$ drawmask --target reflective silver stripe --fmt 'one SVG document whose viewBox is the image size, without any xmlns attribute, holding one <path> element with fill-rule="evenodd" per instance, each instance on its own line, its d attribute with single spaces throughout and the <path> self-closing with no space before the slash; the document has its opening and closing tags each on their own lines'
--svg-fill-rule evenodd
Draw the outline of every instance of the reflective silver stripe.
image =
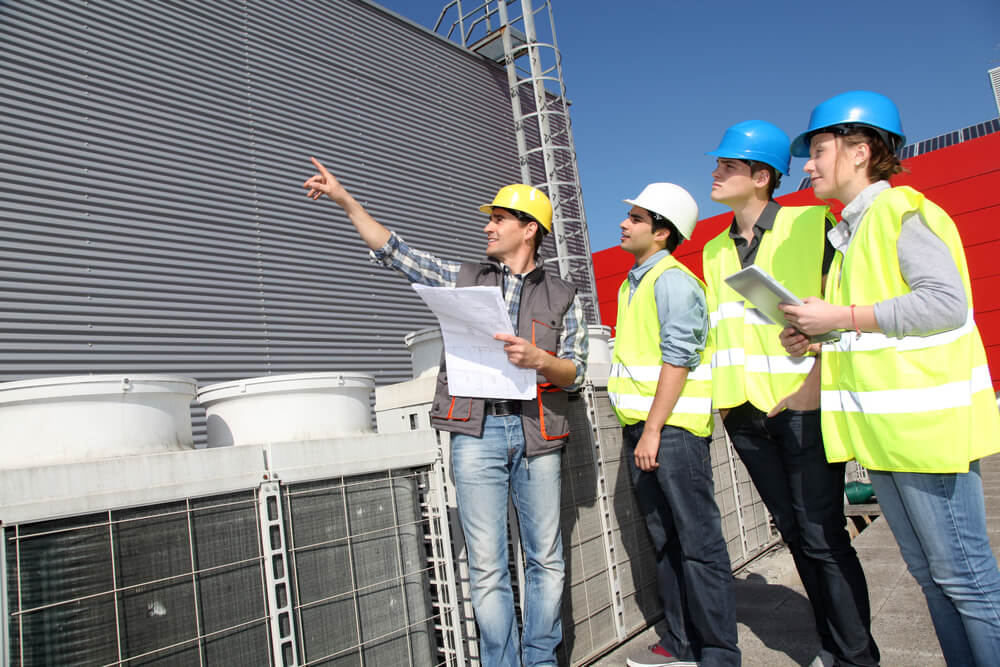
<svg viewBox="0 0 1000 667">
<path fill-rule="evenodd" d="M 637 382 L 658 382 L 662 365 L 652 366 L 627 366 L 617 363 L 612 365 L 610 377 L 623 378 L 627 378 Z M 689 370 L 688 379 L 699 380 L 711 380 L 711 365 L 702 363 L 692 371 Z"/>
<path fill-rule="evenodd" d="M 728 302 L 719 304 L 718 309 L 709 314 L 710 326 L 714 328 L 722 319 L 737 318 L 743 318 L 745 310 L 743 301 L 737 301 L 733 302 Z"/>
<path fill-rule="evenodd" d="M 992 388 L 988 366 L 984 365 L 973 369 L 969 380 L 953 382 L 933 387 L 914 389 L 898 389 L 864 392 L 852 392 L 844 390 L 829 390 L 821 392 L 821 406 L 824 411 L 851 412 L 862 412 L 872 414 L 893 414 L 926 412 L 943 409 L 970 406 L 972 394 Z"/>
<path fill-rule="evenodd" d="M 746 372 L 777 374 L 807 374 L 814 364 L 815 358 L 811 356 L 797 357 L 781 356 L 750 355 L 746 357 L 745 368 Z"/>
<path fill-rule="evenodd" d="M 609 392 L 609 397 L 614 407 L 620 410 L 631 410 L 648 413 L 652 406 L 653 397 L 649 397 L 630 394 L 618 394 Z M 680 396 L 675 405 L 672 414 L 702 414 L 706 415 L 711 413 L 711 398 L 686 397 Z"/>
<path fill-rule="evenodd" d="M 716 350 L 713 355 L 711 364 L 713 368 L 732 366 L 742 366 L 745 361 L 745 352 L 743 348 L 729 348 L 731 349 Z"/>
<path fill-rule="evenodd" d="M 842 335 L 840 341 L 829 344 L 834 350 L 842 352 L 866 352 L 894 348 L 898 351 L 907 351 L 930 348 L 949 344 L 968 334 L 972 333 L 975 327 L 972 311 L 970 310 L 963 325 L 955 329 L 927 336 L 907 336 L 900 338 L 891 338 L 882 333 L 870 332 L 865 332 L 859 337 L 855 335 Z"/>
</svg>

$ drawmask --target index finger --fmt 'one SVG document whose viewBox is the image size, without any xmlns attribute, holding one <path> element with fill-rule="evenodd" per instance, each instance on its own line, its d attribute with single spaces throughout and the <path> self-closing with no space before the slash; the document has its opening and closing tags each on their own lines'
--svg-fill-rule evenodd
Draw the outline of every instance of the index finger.
<svg viewBox="0 0 1000 667">
<path fill-rule="evenodd" d="M 511 334 L 503 333 L 496 333 L 494 336 L 495 339 L 508 343 L 514 343 L 518 341 L 517 337 Z"/>
<path fill-rule="evenodd" d="M 311 156 L 310 159 L 313 164 L 321 174 L 325 177 L 329 176 L 330 174 L 328 170 L 314 157 Z"/>
</svg>

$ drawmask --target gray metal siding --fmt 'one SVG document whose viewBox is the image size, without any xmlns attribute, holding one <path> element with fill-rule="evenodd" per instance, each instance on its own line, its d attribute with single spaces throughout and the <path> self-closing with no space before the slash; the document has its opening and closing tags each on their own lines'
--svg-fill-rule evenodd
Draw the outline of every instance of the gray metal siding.
<svg viewBox="0 0 1000 667">
<path fill-rule="evenodd" d="M 483 216 L 476 209 L 502 185 L 520 179 L 504 70 L 361 0 L 323 0 L 303 9 L 287 3 L 214 1 L 196 3 L 124 2 L 3 3 L 0 7 L 0 227 L 0 380 L 64 374 L 164 372 L 193 376 L 203 383 L 273 373 L 328 370 L 372 371 L 380 384 L 406 379 L 410 371 L 402 336 L 434 321 L 401 278 L 368 262 L 366 249 L 335 204 L 306 200 L 300 183 L 313 171 L 307 157 L 317 155 L 376 216 L 416 246 L 456 260 L 481 257 Z"/>
</svg>

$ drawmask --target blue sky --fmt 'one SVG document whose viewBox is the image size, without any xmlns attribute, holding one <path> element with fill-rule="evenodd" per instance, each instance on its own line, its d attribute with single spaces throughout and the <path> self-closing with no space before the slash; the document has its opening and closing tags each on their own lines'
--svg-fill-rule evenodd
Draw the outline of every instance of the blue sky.
<svg viewBox="0 0 1000 667">
<path fill-rule="evenodd" d="M 1000 3 L 996 0 L 865 0 L 814 3 L 783 0 L 752 2 L 684 0 L 551 0 L 568 94 L 592 251 L 618 245 L 618 226 L 628 209 L 621 199 L 635 196 L 648 182 L 669 181 L 687 188 L 697 200 L 702 218 L 725 211 L 708 197 L 714 160 L 703 153 L 715 148 L 727 126 L 752 118 L 770 120 L 792 136 L 806 129 L 810 111 L 818 102 L 846 90 L 867 89 L 885 93 L 899 105 L 908 142 L 924 139 L 998 116 L 986 70 L 1000 65 Z M 445 0 L 388 0 L 378 3 L 430 29 L 437 19 Z M 803 159 L 793 158 L 790 177 L 786 177 L 776 195 L 793 191 L 801 180 Z M 468 0 L 463 6 L 474 7 L 480 0 Z"/>
</svg>

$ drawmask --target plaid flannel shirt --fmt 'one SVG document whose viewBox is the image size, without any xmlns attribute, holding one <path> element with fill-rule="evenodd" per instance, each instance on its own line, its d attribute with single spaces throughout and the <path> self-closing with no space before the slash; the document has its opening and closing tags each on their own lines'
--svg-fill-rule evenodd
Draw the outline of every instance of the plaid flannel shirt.
<svg viewBox="0 0 1000 667">
<path fill-rule="evenodd" d="M 388 241 L 381 249 L 369 251 L 372 261 L 394 270 L 411 282 L 430 286 L 455 287 L 461 262 L 440 259 L 428 253 L 411 248 L 393 231 Z M 572 361 L 576 369 L 576 375 L 572 384 L 562 388 L 568 391 L 577 390 L 584 381 L 589 342 L 586 331 L 580 326 L 583 321 L 583 311 L 578 299 L 574 298 L 573 304 L 565 313 L 562 324 L 563 328 L 557 356 Z M 523 275 L 512 273 L 506 265 L 501 264 L 503 275 L 503 293 L 510 317 L 516 332 L 521 291 L 523 286 Z"/>
</svg>

